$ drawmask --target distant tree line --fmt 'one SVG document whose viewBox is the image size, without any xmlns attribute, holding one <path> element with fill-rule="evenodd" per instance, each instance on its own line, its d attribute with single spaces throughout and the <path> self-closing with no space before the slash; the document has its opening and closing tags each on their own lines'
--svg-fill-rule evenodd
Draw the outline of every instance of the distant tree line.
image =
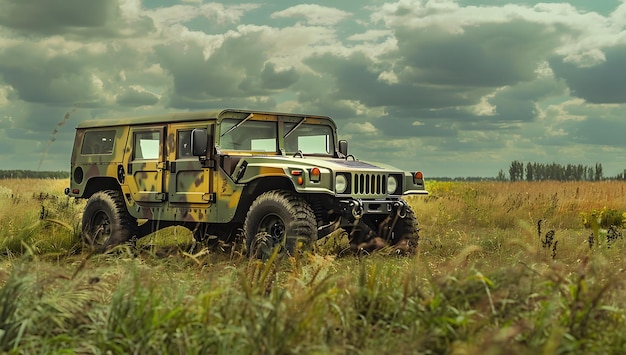
<svg viewBox="0 0 626 355">
<path fill-rule="evenodd" d="M 492 181 L 496 180 L 496 178 L 494 177 L 432 177 L 428 176 L 426 180 L 433 181 L 437 181 L 446 182 L 450 181 L 471 182 Z"/>
<path fill-rule="evenodd" d="M 0 179 L 21 179 L 25 178 L 48 179 L 64 179 L 69 177 L 69 172 L 65 171 L 43 171 L 21 170 L 0 170 Z"/>
<path fill-rule="evenodd" d="M 580 164 L 569 164 L 565 165 L 554 163 L 547 164 L 541 163 L 533 163 L 529 162 L 525 164 L 517 160 L 512 162 L 509 168 L 509 181 L 541 181 L 545 180 L 568 181 L 599 181 L 604 179 L 602 164 L 596 162 L 595 166 L 588 166 Z M 502 169 L 498 174 L 497 179 L 502 181 L 507 180 L 506 175 Z M 618 175 L 615 179 L 621 179 Z"/>
</svg>

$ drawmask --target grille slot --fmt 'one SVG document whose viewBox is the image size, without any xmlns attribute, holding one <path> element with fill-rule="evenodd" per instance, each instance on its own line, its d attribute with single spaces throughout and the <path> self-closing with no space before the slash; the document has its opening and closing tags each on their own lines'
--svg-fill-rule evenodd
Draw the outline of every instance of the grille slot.
<svg viewBox="0 0 626 355">
<path fill-rule="evenodd" d="M 386 194 L 387 182 L 387 176 L 383 174 L 353 173 L 352 189 L 352 193 L 362 195 L 379 195 Z"/>
</svg>

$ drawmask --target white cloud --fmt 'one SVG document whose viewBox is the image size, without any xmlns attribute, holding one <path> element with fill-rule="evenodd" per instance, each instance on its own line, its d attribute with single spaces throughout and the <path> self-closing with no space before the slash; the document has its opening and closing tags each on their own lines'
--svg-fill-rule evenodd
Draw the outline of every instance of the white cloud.
<svg viewBox="0 0 626 355">
<path fill-rule="evenodd" d="M 8 86 L 0 85 L 0 107 L 5 107 L 9 105 L 9 94 L 12 90 L 12 87 Z"/>
<path fill-rule="evenodd" d="M 259 7 L 260 5 L 249 4 L 239 5 L 226 5 L 214 2 L 200 5 L 176 5 L 168 7 L 158 8 L 154 10 L 142 10 L 143 13 L 153 19 L 158 27 L 169 26 L 186 22 L 199 17 L 203 17 L 218 24 L 233 23 L 237 23 L 246 12 Z"/>
<path fill-rule="evenodd" d="M 347 37 L 347 40 L 356 41 L 375 41 L 381 38 L 389 37 L 393 36 L 393 32 L 389 30 L 369 30 L 365 32 L 353 35 Z"/>
<path fill-rule="evenodd" d="M 398 84 L 399 80 L 395 72 L 391 71 L 382 71 L 378 77 L 378 80 L 389 84 Z"/>
<path fill-rule="evenodd" d="M 372 123 L 368 122 L 365 122 L 361 123 L 350 123 L 348 124 L 343 128 L 347 131 L 363 134 L 370 135 L 376 134 L 378 131 L 374 125 Z"/>
<path fill-rule="evenodd" d="M 594 48 L 584 52 L 573 53 L 564 57 L 563 61 L 567 63 L 568 62 L 572 62 L 578 64 L 579 67 L 591 67 L 599 64 L 606 61 L 605 54 L 598 48 Z"/>
<path fill-rule="evenodd" d="M 272 18 L 297 18 L 304 17 L 307 24 L 316 25 L 329 26 L 334 25 L 351 16 L 350 13 L 338 9 L 312 4 L 300 4 L 281 11 L 276 12 L 271 15 Z"/>
</svg>

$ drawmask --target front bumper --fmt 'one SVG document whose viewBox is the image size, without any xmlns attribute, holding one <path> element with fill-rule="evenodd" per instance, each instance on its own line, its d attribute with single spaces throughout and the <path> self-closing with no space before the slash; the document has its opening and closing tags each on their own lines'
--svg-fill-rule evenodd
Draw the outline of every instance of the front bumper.
<svg viewBox="0 0 626 355">
<path fill-rule="evenodd" d="M 343 199 L 339 203 L 343 217 L 350 219 L 359 219 L 365 215 L 388 215 L 396 212 L 400 218 L 405 218 L 408 208 L 408 204 L 402 200 L 372 200 L 350 199 Z"/>
</svg>

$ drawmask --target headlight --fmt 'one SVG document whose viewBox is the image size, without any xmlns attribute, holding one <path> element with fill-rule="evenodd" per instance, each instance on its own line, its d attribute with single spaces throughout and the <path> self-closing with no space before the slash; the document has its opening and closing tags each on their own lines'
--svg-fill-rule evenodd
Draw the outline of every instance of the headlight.
<svg viewBox="0 0 626 355">
<path fill-rule="evenodd" d="M 346 177 L 342 174 L 338 174 L 337 176 L 336 174 L 335 185 L 335 191 L 340 194 L 345 192 L 348 186 Z"/>
<path fill-rule="evenodd" d="M 387 193 L 391 194 L 395 193 L 396 189 L 397 189 L 398 183 L 395 176 L 388 176 L 387 183 Z"/>
</svg>

